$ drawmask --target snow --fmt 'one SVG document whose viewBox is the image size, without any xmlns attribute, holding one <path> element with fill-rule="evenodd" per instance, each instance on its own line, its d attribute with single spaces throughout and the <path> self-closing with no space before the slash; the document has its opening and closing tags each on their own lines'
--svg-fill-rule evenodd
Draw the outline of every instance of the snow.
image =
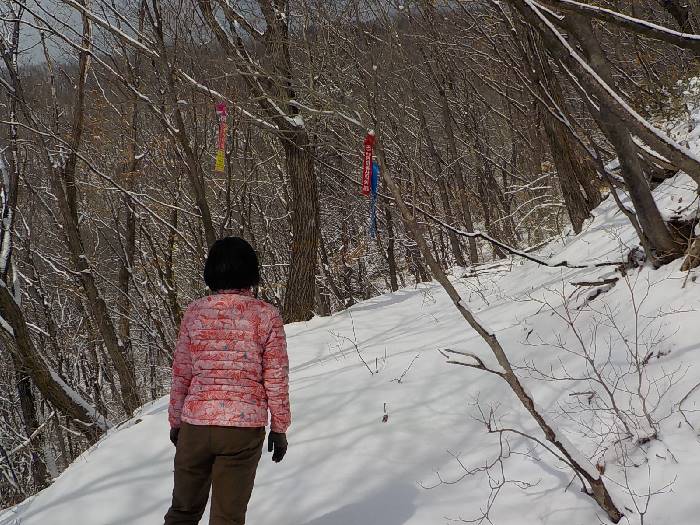
<svg viewBox="0 0 700 525">
<path fill-rule="evenodd" d="M 499 435 L 489 433 L 478 418 L 493 411 L 493 422 L 544 439 L 537 427 L 498 375 L 447 364 L 438 350 L 446 348 L 473 353 L 488 362 L 492 359 L 487 346 L 466 324 L 443 290 L 434 282 L 374 298 L 334 316 L 288 325 L 293 416 L 288 457 L 278 466 L 264 453 L 249 511 L 249 523 L 297 525 L 424 525 L 480 517 L 491 493 L 484 465 L 498 457 Z M 622 450 L 604 450 L 584 432 L 591 413 L 573 413 L 571 393 L 592 389 L 586 381 L 542 381 L 522 367 L 529 363 L 541 370 L 580 376 L 587 370 L 581 359 L 554 346 L 555 339 L 571 343 L 571 329 L 542 304 L 562 308 L 562 290 L 576 308 L 578 328 L 589 337 L 597 315 L 587 307 L 591 289 L 580 289 L 569 283 L 618 276 L 613 268 L 594 268 L 592 262 L 623 259 L 626 251 L 637 245 L 635 233 L 609 197 L 596 211 L 582 233 L 545 246 L 536 255 L 552 264 L 563 259 L 585 268 L 551 268 L 520 259 L 478 267 L 453 278 L 465 304 L 498 336 L 524 383 L 563 443 L 570 443 L 577 460 L 596 474 L 591 464 L 606 463 L 604 481 L 626 516 L 622 523 L 640 524 L 634 504 L 643 505 L 650 486 L 653 492 L 645 522 L 690 524 L 696 522 L 696 488 L 700 482 L 700 458 L 697 435 L 679 412 L 677 404 L 700 380 L 695 362 L 700 348 L 699 284 L 680 271 L 681 260 L 657 270 L 633 270 L 629 277 L 637 295 L 647 295 L 640 312 L 663 338 L 658 355 L 647 364 L 649 382 L 677 369 L 681 370 L 653 414 L 659 418 L 660 439 L 641 446 L 629 441 Z M 0 515 L 0 525 L 144 525 L 162 522 L 171 495 L 173 448 L 168 440 L 167 398 L 146 405 L 133 420 L 115 429 L 68 468 L 47 490 Z M 506 479 L 533 484 L 525 489 L 505 483 L 489 513 L 492 521 L 501 525 L 544 524 L 586 525 L 605 518 L 592 499 L 582 493 L 569 468 L 532 441 L 514 434 L 506 435 L 512 454 L 503 462 Z M 664 217 L 693 213 L 686 205 L 695 199 L 692 181 L 682 174 L 660 185 L 654 192 Z M 595 309 L 611 308 L 624 331 L 634 326 L 629 289 L 620 281 L 590 303 Z M 597 342 L 612 341 L 612 360 L 618 367 L 625 363 L 627 352 L 610 326 L 597 324 Z M 682 406 L 694 428 L 700 426 L 700 392 L 694 392 Z M 367 370 L 352 344 L 353 333 L 366 363 L 384 362 L 374 374 Z M 619 454 L 640 467 L 620 468 Z M 466 469 L 482 469 L 464 478 Z M 389 420 L 382 423 L 386 405 Z"/>
<path fill-rule="evenodd" d="M 586 472 L 590 476 L 594 479 L 599 479 L 600 475 L 596 470 L 589 458 L 585 457 L 582 453 L 568 438 L 565 434 L 558 430 L 558 424 L 550 418 L 547 410 L 535 401 L 534 403 L 536 411 L 543 416 L 545 422 L 554 432 L 555 436 L 555 440 L 559 441 L 568 452 L 572 460 L 582 467 Z M 526 389 L 526 393 L 531 399 L 535 400 L 538 398 Z"/>
<path fill-rule="evenodd" d="M 291 118 L 291 120 L 294 124 L 297 127 L 302 128 L 306 125 L 305 124 L 303 117 L 301 114 L 297 114 Z"/>
<path fill-rule="evenodd" d="M 14 336 L 14 330 L 4 317 L 0 316 L 0 328 L 1 328 L 11 336 Z"/>
</svg>

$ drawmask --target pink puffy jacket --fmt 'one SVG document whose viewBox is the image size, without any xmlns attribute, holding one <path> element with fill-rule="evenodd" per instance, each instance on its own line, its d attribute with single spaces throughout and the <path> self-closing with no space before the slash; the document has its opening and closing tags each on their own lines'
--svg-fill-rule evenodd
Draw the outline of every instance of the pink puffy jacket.
<svg viewBox="0 0 700 525">
<path fill-rule="evenodd" d="M 195 425 L 250 427 L 267 426 L 269 409 L 271 417 L 271 429 L 275 432 L 286 432 L 291 420 L 288 392 L 288 360 L 283 322 L 277 309 L 264 301 L 255 298 L 250 290 L 229 290 L 199 299 L 189 305 L 183 317 L 173 362 L 169 415 L 170 427 L 178 428 L 182 421 Z"/>
</svg>

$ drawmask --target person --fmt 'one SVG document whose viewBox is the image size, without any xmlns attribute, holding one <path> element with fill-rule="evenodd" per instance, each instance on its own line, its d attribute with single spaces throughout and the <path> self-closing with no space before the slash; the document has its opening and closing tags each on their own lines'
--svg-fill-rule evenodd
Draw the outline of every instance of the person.
<svg viewBox="0 0 700 525">
<path fill-rule="evenodd" d="M 174 463 L 174 487 L 171 506 L 165 516 L 165 525 L 187 525 L 199 523 L 211 492 L 210 525 L 243 525 L 263 445 L 269 411 L 271 427 L 267 447 L 275 463 L 282 461 L 287 451 L 286 433 L 291 421 L 288 387 L 288 360 L 283 322 L 277 309 L 254 296 L 252 289 L 258 285 L 260 278 L 258 258 L 250 244 L 241 238 L 229 237 L 215 241 L 209 252 L 204 269 L 204 281 L 212 293 L 191 303 L 183 316 L 173 361 L 169 410 L 170 438 L 176 448 Z"/>
</svg>

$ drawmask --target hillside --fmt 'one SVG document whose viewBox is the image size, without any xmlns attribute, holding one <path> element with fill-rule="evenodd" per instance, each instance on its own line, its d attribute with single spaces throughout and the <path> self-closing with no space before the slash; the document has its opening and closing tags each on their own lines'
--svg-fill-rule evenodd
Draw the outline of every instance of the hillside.
<svg viewBox="0 0 700 525">
<path fill-rule="evenodd" d="M 431 284 L 374 298 L 334 316 L 288 326 L 293 416 L 289 455 L 277 466 L 264 454 L 249 512 L 250 524 L 321 525 L 425 525 L 478 518 L 490 503 L 489 475 L 494 486 L 499 485 L 499 464 L 487 473 L 478 469 L 498 456 L 499 438 L 478 421 L 480 411 L 494 410 L 500 425 L 534 432 L 533 425 L 499 377 L 472 369 L 448 364 L 438 350 L 448 348 L 477 353 L 489 365 L 490 353 L 460 318 L 438 285 Z M 515 364 L 534 366 L 546 375 L 568 374 L 579 379 L 588 375 L 585 360 L 554 345 L 558 336 L 562 346 L 576 352 L 574 332 L 552 311 L 563 313 L 563 295 L 588 348 L 596 348 L 610 364 L 606 371 L 627 369 L 627 343 L 638 342 L 644 355 L 643 389 L 648 393 L 649 411 L 659 426 L 658 438 L 644 444 L 624 443 L 627 482 L 614 447 L 602 453 L 605 440 L 593 437 L 602 428 L 590 411 L 581 411 L 580 393 L 599 389 L 586 381 L 548 381 L 523 368 L 521 373 L 537 400 L 580 449 L 593 460 L 605 463 L 607 482 L 630 523 L 641 523 L 634 502 L 643 510 L 651 491 L 645 523 L 695 523 L 696 488 L 700 480 L 700 456 L 695 428 L 700 424 L 697 408 L 700 392 L 691 393 L 683 404 L 686 421 L 677 404 L 700 380 L 698 365 L 700 296 L 694 276 L 679 272 L 680 260 L 659 270 L 635 270 L 615 284 L 598 287 L 571 285 L 621 276 L 612 268 L 549 268 L 524 260 L 510 260 L 468 271 L 455 279 L 482 321 L 495 330 Z M 0 525 L 142 525 L 159 523 L 169 503 L 173 448 L 168 441 L 165 398 L 144 407 L 136 418 L 114 431 L 76 461 L 50 488 L 0 516 Z M 505 435 L 512 453 L 502 464 L 505 482 L 488 516 L 500 525 L 549 524 L 589 525 L 597 522 L 597 508 L 579 489 L 568 470 L 542 448 L 518 435 Z M 608 198 L 582 233 L 546 247 L 539 255 L 550 263 L 566 260 L 571 265 L 620 260 L 633 242 L 635 233 Z M 663 183 L 654 193 L 666 216 L 681 216 L 695 209 L 692 183 L 682 175 Z M 621 388 L 636 391 L 634 374 L 620 379 Z M 635 338 L 634 304 L 640 305 L 639 325 L 646 328 Z M 623 406 L 631 397 L 618 392 L 617 401 Z M 606 320 L 606 312 L 614 313 L 616 327 Z M 462 466 L 478 470 L 467 477 Z M 385 405 L 389 419 L 382 423 Z"/>
</svg>

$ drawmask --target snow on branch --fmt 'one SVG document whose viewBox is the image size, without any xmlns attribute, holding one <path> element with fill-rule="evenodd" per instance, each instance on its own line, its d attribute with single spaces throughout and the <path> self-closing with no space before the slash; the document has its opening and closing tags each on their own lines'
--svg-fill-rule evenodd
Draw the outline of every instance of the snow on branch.
<svg viewBox="0 0 700 525">
<path fill-rule="evenodd" d="M 2 183 L 3 185 L 1 193 L 2 209 L 2 224 L 0 228 L 2 234 L 0 238 L 0 276 L 5 276 L 9 267 L 12 250 L 12 227 L 14 210 L 11 205 L 11 193 L 17 189 L 11 187 L 11 181 L 10 168 L 4 156 L 4 151 L 0 153 L 0 171 L 2 174 Z"/>
<path fill-rule="evenodd" d="M 543 6 L 534 0 L 512 0 L 513 4 L 521 11 L 542 34 L 548 42 L 551 51 L 560 60 L 569 66 L 586 88 L 601 100 L 606 101 L 610 109 L 630 127 L 630 132 L 637 135 L 648 144 L 683 170 L 700 185 L 700 157 L 674 140 L 649 122 L 628 104 L 584 59 L 542 10 Z"/>
<path fill-rule="evenodd" d="M 258 39 L 263 37 L 264 33 L 256 28 L 227 0 L 217 0 L 224 12 L 226 18 L 235 22 L 253 37 Z"/>
<path fill-rule="evenodd" d="M 135 49 L 137 49 L 142 52 L 153 58 L 159 58 L 159 54 L 136 39 L 130 36 L 104 19 L 96 15 L 85 6 L 74 0 L 60 0 L 65 4 L 71 7 L 103 29 L 104 29 L 116 36 L 123 42 Z"/>
<path fill-rule="evenodd" d="M 99 412 L 95 406 L 91 404 L 66 383 L 55 371 L 46 360 L 46 359 L 42 357 L 44 364 L 48 370 L 52 379 L 76 405 L 78 405 L 83 408 L 85 412 L 89 415 L 93 423 L 102 431 L 107 431 L 115 425 Z"/>
<path fill-rule="evenodd" d="M 96 15 L 87 8 L 74 0 L 60 0 L 77 10 L 97 25 L 114 35 L 124 44 L 145 54 L 154 59 L 160 59 L 160 53 L 148 47 L 138 40 L 130 36 L 104 19 Z M 198 91 L 218 100 L 223 100 L 235 107 L 243 114 L 257 124 L 275 130 L 279 129 L 275 125 L 260 119 L 221 93 L 197 81 L 190 75 L 181 69 L 176 67 L 173 72 L 179 79 L 188 83 Z M 76 49 L 83 50 L 58 31 L 51 31 L 57 36 Z M 151 106 L 155 106 L 146 96 L 139 93 L 140 97 Z M 106 61 L 99 60 L 101 65 L 106 66 Z M 95 53 L 90 53 L 92 57 L 96 58 Z M 45 24 L 46 28 L 50 28 L 50 24 Z M 139 36 L 145 39 L 144 35 Z M 127 86 L 133 89 L 131 85 Z"/>
<path fill-rule="evenodd" d="M 304 124 L 302 118 L 291 117 L 275 103 L 261 83 L 260 77 L 271 79 L 266 75 L 260 73 L 262 69 L 248 52 L 242 39 L 239 35 L 235 35 L 235 39 L 227 32 L 217 18 L 210 0 L 200 0 L 199 5 L 205 20 L 220 44 L 228 53 L 239 58 L 246 68 L 242 76 L 257 96 L 259 103 L 264 110 L 268 112 L 273 120 L 281 124 L 285 123 L 293 128 L 303 128 Z M 239 23 L 234 13 L 230 13 L 233 18 L 226 18 L 230 23 L 235 25 Z M 224 10 L 224 14 L 228 17 L 229 13 Z"/>
<path fill-rule="evenodd" d="M 42 432 L 45 427 L 49 424 L 56 413 L 54 409 L 46 419 L 46 420 L 33 431 L 31 435 L 25 438 L 21 443 L 11 450 L 2 458 L 0 458 L 0 464 L 3 460 L 5 461 L 9 461 L 9 458 L 29 445 L 33 441 L 36 436 Z"/>
<path fill-rule="evenodd" d="M 273 124 L 263 120 L 246 110 L 235 102 L 234 100 L 230 99 L 219 92 L 197 81 L 187 73 L 177 68 L 175 72 L 178 77 L 192 85 L 196 90 L 218 100 L 222 100 L 233 106 L 237 109 L 244 115 L 256 123 L 262 126 L 276 131 L 279 128 Z"/>
<path fill-rule="evenodd" d="M 700 54 L 700 35 L 680 32 L 655 23 L 623 14 L 613 10 L 605 8 L 571 0 L 539 0 L 539 2 L 570 12 L 586 15 L 595 19 L 608 22 L 646 37 L 657 39 Z M 545 9 L 543 5 L 539 7 Z"/>
<path fill-rule="evenodd" d="M 557 263 L 552 263 L 536 257 L 516 248 L 510 246 L 480 231 L 468 232 L 455 227 L 417 206 L 411 205 L 412 207 L 444 228 L 449 230 L 458 235 L 469 238 L 479 238 L 488 242 L 504 250 L 513 255 L 526 259 L 539 265 L 554 268 L 558 268 L 563 267 L 573 269 L 586 269 L 611 266 L 619 266 L 625 263 L 622 261 L 608 261 L 578 265 L 570 264 L 566 261 L 561 261 Z"/>
</svg>

